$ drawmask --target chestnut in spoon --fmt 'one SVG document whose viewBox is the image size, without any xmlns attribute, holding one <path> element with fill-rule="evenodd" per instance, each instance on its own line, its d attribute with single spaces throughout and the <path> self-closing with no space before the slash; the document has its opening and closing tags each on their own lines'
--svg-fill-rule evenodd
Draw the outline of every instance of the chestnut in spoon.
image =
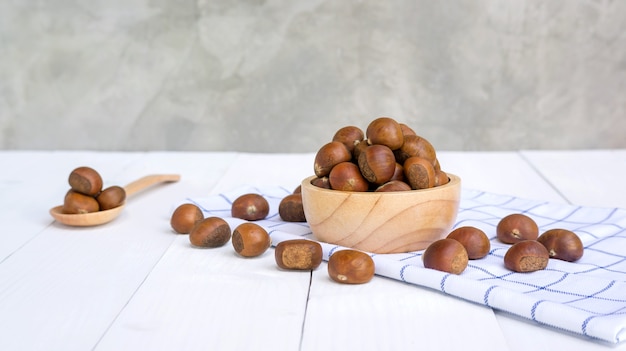
<svg viewBox="0 0 626 351">
<path fill-rule="evenodd" d="M 110 222 L 118 216 L 124 208 L 125 204 L 120 205 L 120 206 L 107 210 L 81 214 L 67 214 L 62 212 L 62 205 L 52 208 L 49 212 L 56 221 L 69 226 L 94 226 Z M 134 194 L 149 187 L 159 183 L 170 182 L 175 182 L 180 179 L 180 175 L 176 174 L 156 174 L 154 175 L 148 175 L 138 179 L 124 186 L 127 199 Z"/>
</svg>

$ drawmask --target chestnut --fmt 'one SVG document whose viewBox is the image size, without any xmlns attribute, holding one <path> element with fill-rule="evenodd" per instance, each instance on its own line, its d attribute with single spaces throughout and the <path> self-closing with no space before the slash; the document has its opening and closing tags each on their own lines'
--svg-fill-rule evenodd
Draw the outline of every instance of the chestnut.
<svg viewBox="0 0 626 351">
<path fill-rule="evenodd" d="M 504 243 L 509 244 L 513 244 L 525 240 L 533 240 L 537 239 L 539 231 L 538 226 L 534 220 L 525 214 L 519 213 L 513 213 L 502 218 L 498 223 L 496 229 L 497 238 Z"/>
<path fill-rule="evenodd" d="M 402 191 L 408 191 L 412 190 L 410 186 L 406 183 L 402 181 L 396 180 L 392 180 L 382 185 L 381 185 L 374 190 L 376 192 Z"/>
<path fill-rule="evenodd" d="M 231 216 L 237 218 L 252 221 L 263 219 L 269 214 L 269 203 L 262 195 L 254 193 L 249 193 L 240 196 L 233 201 L 231 208 Z"/>
<path fill-rule="evenodd" d="M 404 136 L 409 135 L 416 135 L 416 132 L 410 127 L 407 124 L 403 123 L 399 123 L 400 126 L 403 134 Z"/>
<path fill-rule="evenodd" d="M 317 153 L 314 160 L 314 172 L 316 176 L 323 177 L 328 175 L 333 167 L 339 163 L 352 160 L 352 153 L 348 150 L 344 144 L 338 141 L 331 141 L 320 148 Z"/>
<path fill-rule="evenodd" d="M 375 144 L 367 147 L 359 156 L 358 161 L 358 165 L 361 173 L 366 180 L 374 184 L 380 185 L 390 180 L 394 174 L 396 169 L 396 161 L 392 150 L 388 146 Z"/>
<path fill-rule="evenodd" d="M 468 257 L 470 260 L 483 258 L 490 252 L 490 241 L 486 234 L 480 229 L 473 226 L 463 226 L 455 229 L 448 234 L 447 238 L 454 239 L 463 245 L 467 251 Z"/>
<path fill-rule="evenodd" d="M 504 261 L 505 267 L 510 270 L 517 272 L 531 272 L 544 269 L 546 268 L 549 260 L 549 254 L 547 249 L 542 244 L 535 240 L 524 240 L 514 244 L 505 252 Z"/>
<path fill-rule="evenodd" d="M 279 242 L 275 248 L 275 259 L 277 264 L 281 269 L 292 270 L 314 270 L 321 264 L 323 257 L 323 251 L 321 245 L 317 242 L 311 240 L 301 239 L 294 239 Z"/>
<path fill-rule="evenodd" d="M 97 201 L 94 197 L 78 192 L 74 190 L 70 189 L 66 194 L 64 198 L 64 204 L 63 202 L 62 212 L 68 214 L 81 214 L 95 212 L 99 211 L 99 205 Z"/>
<path fill-rule="evenodd" d="M 96 198 L 97 202 L 99 203 L 99 207 L 101 211 L 111 209 L 120 206 L 124 203 L 126 197 L 126 193 L 123 187 L 117 186 L 111 186 L 106 188 L 99 193 Z"/>
<path fill-rule="evenodd" d="M 379 144 L 388 146 L 391 150 L 395 150 L 401 147 L 404 141 L 404 137 L 400 123 L 389 117 L 379 117 L 370 122 L 366 130 L 366 137 L 369 145 Z"/>
<path fill-rule="evenodd" d="M 359 128 L 355 126 L 345 126 L 336 131 L 331 141 L 338 141 L 344 144 L 350 153 L 352 153 L 355 147 L 360 141 L 364 140 L 364 132 Z"/>
<path fill-rule="evenodd" d="M 436 158 L 436 154 L 435 149 L 431 143 L 428 140 L 417 135 L 405 135 L 403 144 L 400 148 L 394 151 L 395 156 L 398 162 L 403 163 L 410 157 L 417 156 L 428 159 L 432 164 Z"/>
<path fill-rule="evenodd" d="M 422 256 L 424 267 L 433 269 L 453 274 L 461 274 L 466 268 L 468 264 L 468 254 L 464 246 L 456 240 L 448 238 L 444 238 L 435 241 L 427 247 Z"/>
<path fill-rule="evenodd" d="M 199 247 L 213 248 L 222 246 L 230 240 L 231 236 L 231 230 L 229 225 L 224 219 L 217 217 L 207 217 L 196 224 L 189 233 L 189 239 L 192 245 Z"/>
<path fill-rule="evenodd" d="M 580 238 L 572 231 L 565 229 L 551 229 L 546 231 L 537 238 L 537 241 L 547 248 L 550 258 L 553 258 L 571 262 L 577 261 L 583 256 L 584 250 L 583 244 Z"/>
<path fill-rule="evenodd" d="M 438 158 L 435 158 L 433 162 L 433 164 L 435 171 L 439 171 L 441 170 L 441 166 L 439 162 Z"/>
<path fill-rule="evenodd" d="M 98 172 L 94 169 L 86 166 L 82 166 L 74 169 L 70 174 L 68 180 L 70 186 L 73 190 L 82 194 L 92 196 L 96 196 L 101 191 L 103 186 L 103 182 L 102 178 Z"/>
<path fill-rule="evenodd" d="M 435 182 L 434 186 L 439 186 L 447 184 L 450 180 L 448 176 L 444 171 L 435 169 Z"/>
<path fill-rule="evenodd" d="M 170 224 L 172 228 L 176 233 L 183 234 L 189 234 L 195 225 L 199 222 L 204 219 L 204 215 L 200 208 L 196 204 L 187 203 L 179 206 L 175 209 L 171 216 L 170 220 Z"/>
<path fill-rule="evenodd" d="M 366 141 L 362 141 L 356 143 L 354 148 L 352 152 L 352 160 L 354 163 L 358 163 L 358 159 L 360 155 L 369 145 Z"/>
<path fill-rule="evenodd" d="M 236 227 L 232 234 L 232 240 L 231 240 L 234 250 L 240 255 L 244 257 L 255 257 L 264 253 L 271 245 L 271 238 L 265 229 L 256 223 L 246 222 Z"/>
<path fill-rule="evenodd" d="M 295 193 L 287 195 L 283 198 L 279 204 L 279 209 L 278 209 L 281 219 L 287 222 L 306 222 L 303 206 L 301 193 Z"/>
<path fill-rule="evenodd" d="M 404 175 L 404 169 L 401 163 L 396 162 L 395 165 L 394 173 L 391 178 L 390 180 L 396 180 L 405 182 L 406 179 Z"/>
<path fill-rule="evenodd" d="M 312 180 L 311 179 L 311 184 L 317 187 L 323 188 L 326 189 L 331 189 L 330 182 L 328 177 L 317 177 Z"/>
<path fill-rule="evenodd" d="M 358 166 L 351 162 L 342 162 L 335 166 L 331 171 L 329 175 L 330 189 L 346 191 L 358 191 L 363 192 L 369 190 L 369 183 L 362 175 Z"/>
<path fill-rule="evenodd" d="M 417 156 L 407 158 L 403 165 L 406 181 L 411 187 L 414 190 L 430 188 L 434 187 L 435 183 L 435 171 L 431 162 L 424 158 Z"/>
<path fill-rule="evenodd" d="M 373 277 L 375 273 L 375 265 L 373 260 L 367 253 L 352 249 L 344 249 L 335 252 L 328 258 L 328 274 L 333 281 L 346 284 L 361 284 L 369 282 Z"/>
</svg>

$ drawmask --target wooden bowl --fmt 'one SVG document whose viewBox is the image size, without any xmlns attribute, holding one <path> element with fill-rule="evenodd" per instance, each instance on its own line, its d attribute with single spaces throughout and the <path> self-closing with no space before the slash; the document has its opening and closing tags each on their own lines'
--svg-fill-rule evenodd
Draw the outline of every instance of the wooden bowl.
<svg viewBox="0 0 626 351">
<path fill-rule="evenodd" d="M 310 183 L 315 176 L 304 179 L 301 184 L 304 211 L 308 223 L 316 240 L 374 253 L 392 253 L 407 252 L 425 249 L 429 244 L 448 235 L 456 219 L 460 202 L 461 180 L 457 175 L 448 174 L 450 181 L 444 185 L 428 189 L 390 192 L 350 192 L 319 188 Z"/>
</svg>

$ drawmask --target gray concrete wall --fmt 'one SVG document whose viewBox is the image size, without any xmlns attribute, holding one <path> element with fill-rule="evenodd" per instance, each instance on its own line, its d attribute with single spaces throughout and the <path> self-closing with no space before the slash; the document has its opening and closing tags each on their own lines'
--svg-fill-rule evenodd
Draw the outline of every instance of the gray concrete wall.
<svg viewBox="0 0 626 351">
<path fill-rule="evenodd" d="M 408 124 L 440 150 L 478 150 L 626 148 L 626 1 L 558 0 L 385 1 L 373 0 L 349 1 L 314 0 L 303 1 L 135 0 L 0 1 L 0 149 L 186 150 L 222 150 L 288 152 L 316 151 L 340 127 L 352 124 L 363 128 L 376 116 L 389 116 Z"/>
</svg>

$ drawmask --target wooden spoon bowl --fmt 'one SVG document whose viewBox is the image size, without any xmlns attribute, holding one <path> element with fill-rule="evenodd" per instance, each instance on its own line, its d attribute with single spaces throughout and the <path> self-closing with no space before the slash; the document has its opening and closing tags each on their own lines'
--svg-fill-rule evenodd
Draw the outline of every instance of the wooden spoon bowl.
<svg viewBox="0 0 626 351">
<path fill-rule="evenodd" d="M 65 225 L 83 227 L 101 225 L 109 222 L 118 217 L 126 204 L 107 210 L 82 214 L 67 214 L 62 212 L 62 205 L 54 207 L 49 211 L 53 218 L 57 221 Z M 180 179 L 180 175 L 174 174 L 157 174 L 145 176 L 130 183 L 124 187 L 127 199 L 133 195 L 149 187 L 159 183 L 170 182 L 175 182 Z"/>
</svg>

